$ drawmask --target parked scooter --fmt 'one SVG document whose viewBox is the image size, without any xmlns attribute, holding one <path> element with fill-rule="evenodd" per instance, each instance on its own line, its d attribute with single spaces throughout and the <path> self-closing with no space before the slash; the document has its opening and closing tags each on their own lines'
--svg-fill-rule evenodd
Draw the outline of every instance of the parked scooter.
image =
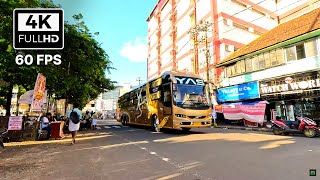
<svg viewBox="0 0 320 180">
<path fill-rule="evenodd" d="M 318 127 L 317 126 L 316 122 L 311 119 L 307 117 L 296 117 L 297 120 L 295 121 L 286 121 L 279 119 L 272 121 L 272 130 L 275 135 L 280 135 L 282 134 L 287 135 L 291 133 L 292 134 L 304 134 L 304 136 L 311 138 L 317 136 L 320 131 Z"/>
<path fill-rule="evenodd" d="M 0 131 L 0 145 L 3 149 L 4 147 L 4 138 L 7 138 L 5 136 L 8 131 L 6 130 L 4 131 Z"/>
</svg>

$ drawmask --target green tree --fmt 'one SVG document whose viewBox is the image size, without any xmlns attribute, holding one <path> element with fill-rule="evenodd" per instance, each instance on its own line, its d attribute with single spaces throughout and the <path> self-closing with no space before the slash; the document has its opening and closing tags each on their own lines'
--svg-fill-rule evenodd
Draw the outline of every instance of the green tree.
<svg viewBox="0 0 320 180">
<path fill-rule="evenodd" d="M 34 84 L 38 73 L 43 73 L 47 78 L 47 88 L 50 94 L 55 94 L 57 98 L 66 98 L 69 103 L 77 103 L 83 106 L 90 100 L 95 99 L 100 93 L 114 88 L 114 82 L 107 78 L 105 74 L 110 73 L 111 63 L 108 56 L 99 43 L 94 39 L 94 35 L 98 35 L 98 33 L 92 34 L 82 19 L 82 14 L 73 16 L 76 21 L 74 24 L 65 22 L 65 45 L 63 50 L 55 51 L 18 51 L 14 50 L 12 44 L 13 28 L 12 24 L 13 20 L 12 13 L 15 8 L 38 7 L 58 7 L 50 1 L 28 0 L 1 0 L 0 4 L 0 77 L 10 85 L 1 88 L 0 95 L 5 95 L 7 101 L 1 100 L 6 103 L 7 116 L 9 115 L 12 95 L 12 89 L 14 85 L 19 85 L 27 90 L 33 89 Z M 47 66 L 38 66 L 34 65 L 28 66 L 18 66 L 15 62 L 15 58 L 18 53 L 27 54 L 35 54 L 39 53 L 48 54 L 61 54 L 62 58 L 62 64 L 58 66 L 51 64 Z"/>
</svg>

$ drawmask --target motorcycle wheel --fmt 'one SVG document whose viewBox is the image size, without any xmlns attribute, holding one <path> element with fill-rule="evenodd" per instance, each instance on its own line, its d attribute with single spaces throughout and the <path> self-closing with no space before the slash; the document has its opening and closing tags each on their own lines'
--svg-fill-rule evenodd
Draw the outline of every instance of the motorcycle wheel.
<svg viewBox="0 0 320 180">
<path fill-rule="evenodd" d="M 283 133 L 281 129 L 277 127 L 273 127 L 272 130 L 275 135 L 281 135 Z"/>
<path fill-rule="evenodd" d="M 316 136 L 317 134 L 316 130 L 315 130 L 311 128 L 307 128 L 309 129 L 304 129 L 303 134 L 307 137 L 312 138 Z"/>
</svg>

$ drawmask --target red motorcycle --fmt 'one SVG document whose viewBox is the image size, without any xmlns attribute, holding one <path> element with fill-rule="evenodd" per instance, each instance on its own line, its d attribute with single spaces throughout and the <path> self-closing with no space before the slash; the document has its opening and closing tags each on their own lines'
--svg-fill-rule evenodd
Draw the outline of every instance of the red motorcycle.
<svg viewBox="0 0 320 180">
<path fill-rule="evenodd" d="M 304 136 L 311 138 L 317 136 L 320 130 L 319 129 L 317 126 L 316 122 L 311 119 L 307 117 L 299 117 L 295 118 L 298 120 L 294 121 L 286 121 L 279 119 L 272 121 L 272 130 L 275 135 L 280 135 L 282 134 L 286 135 L 291 134 L 304 134 Z"/>
</svg>

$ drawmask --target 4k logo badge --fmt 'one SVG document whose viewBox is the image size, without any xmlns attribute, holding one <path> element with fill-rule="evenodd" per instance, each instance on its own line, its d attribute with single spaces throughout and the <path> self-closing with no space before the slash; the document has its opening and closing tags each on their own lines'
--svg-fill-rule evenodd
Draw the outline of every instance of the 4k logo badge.
<svg viewBox="0 0 320 180">
<path fill-rule="evenodd" d="M 15 9 L 13 13 L 13 45 L 15 49 L 21 50 L 26 49 L 31 50 L 60 49 L 64 49 L 64 14 L 62 9 L 57 8 L 53 9 L 41 8 L 31 8 L 29 9 Z"/>
</svg>

